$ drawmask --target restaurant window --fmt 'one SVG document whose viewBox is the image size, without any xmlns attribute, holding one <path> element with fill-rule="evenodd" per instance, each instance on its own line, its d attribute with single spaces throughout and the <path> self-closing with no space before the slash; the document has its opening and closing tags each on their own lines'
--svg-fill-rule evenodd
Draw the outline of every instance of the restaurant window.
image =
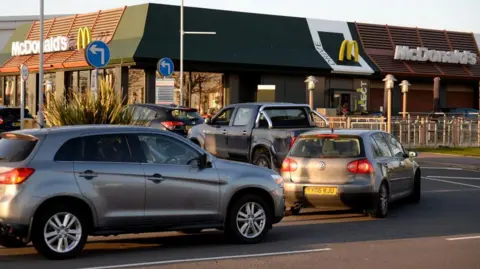
<svg viewBox="0 0 480 269">
<path fill-rule="evenodd" d="M 5 82 L 5 77 L 0 77 L 0 105 L 4 105 L 5 86 L 4 84 Z"/>
<path fill-rule="evenodd" d="M 86 71 L 80 71 L 79 74 L 79 88 L 81 93 L 85 93 L 89 88 L 89 83 L 90 71 L 88 70 Z"/>
<path fill-rule="evenodd" d="M 145 74 L 144 70 L 140 69 L 129 68 L 128 73 L 129 76 L 128 81 L 128 104 L 143 103 L 145 103 Z"/>
<path fill-rule="evenodd" d="M 15 76 L 8 76 L 4 78 L 5 99 L 4 104 L 7 106 L 14 106 L 15 104 L 15 91 L 16 87 Z"/>
</svg>

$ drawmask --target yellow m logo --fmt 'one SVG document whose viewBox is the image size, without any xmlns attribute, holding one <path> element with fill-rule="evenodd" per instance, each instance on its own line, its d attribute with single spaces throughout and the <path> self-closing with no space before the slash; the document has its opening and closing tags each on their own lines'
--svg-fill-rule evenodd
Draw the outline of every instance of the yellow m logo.
<svg viewBox="0 0 480 269">
<path fill-rule="evenodd" d="M 354 56 L 354 61 L 357 62 L 359 61 L 359 53 L 358 44 L 356 41 L 348 40 L 344 40 L 341 44 L 341 45 L 339 53 L 339 61 L 343 61 L 345 57 L 345 52 L 346 54 L 346 58 L 350 61 L 352 57 L 352 53 Z"/>
<path fill-rule="evenodd" d="M 77 38 L 77 48 L 78 50 L 83 49 L 85 49 L 92 40 L 90 28 L 86 27 L 83 27 L 78 29 Z"/>
</svg>

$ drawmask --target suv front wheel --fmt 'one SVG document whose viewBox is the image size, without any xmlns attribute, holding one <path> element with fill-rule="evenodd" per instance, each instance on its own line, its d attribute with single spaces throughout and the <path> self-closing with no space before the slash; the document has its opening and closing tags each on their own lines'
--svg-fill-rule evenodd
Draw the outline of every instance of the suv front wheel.
<svg viewBox="0 0 480 269">
<path fill-rule="evenodd" d="M 263 198 L 257 195 L 246 195 L 235 201 L 228 214 L 227 221 L 225 225 L 225 231 L 229 237 L 240 243 L 257 243 L 262 241 L 266 236 L 271 225 L 272 211 Z"/>
<path fill-rule="evenodd" d="M 88 235 L 88 223 L 81 211 L 71 207 L 63 205 L 56 205 L 45 210 L 39 214 L 38 219 L 34 220 L 32 239 L 33 244 L 35 248 L 40 254 L 49 259 L 56 260 L 70 259 L 76 257 L 83 249 L 86 243 Z"/>
</svg>

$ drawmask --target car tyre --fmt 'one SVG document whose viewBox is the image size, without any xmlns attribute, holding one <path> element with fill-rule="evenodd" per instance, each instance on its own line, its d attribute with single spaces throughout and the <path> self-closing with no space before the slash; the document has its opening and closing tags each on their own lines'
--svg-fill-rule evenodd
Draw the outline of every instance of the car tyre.
<svg viewBox="0 0 480 269">
<path fill-rule="evenodd" d="M 417 204 L 420 202 L 421 198 L 421 179 L 420 172 L 417 172 L 414 177 L 414 181 L 412 193 L 408 196 L 407 201 L 408 203 Z"/>
<path fill-rule="evenodd" d="M 32 241 L 34 246 L 38 253 L 48 259 L 55 260 L 62 260 L 75 258 L 81 253 L 86 243 L 90 227 L 86 217 L 79 209 L 65 205 L 56 205 L 42 211 L 34 222 L 32 230 Z"/>
<path fill-rule="evenodd" d="M 272 210 L 266 201 L 261 197 L 257 195 L 253 195 L 249 194 L 242 197 L 234 202 L 228 213 L 225 225 L 225 232 L 228 238 L 229 238 L 236 242 L 246 244 L 251 244 L 258 243 L 264 240 L 272 224 Z"/>
<path fill-rule="evenodd" d="M 258 166 L 267 168 L 271 169 L 272 167 L 272 163 L 270 154 L 266 151 L 259 151 L 254 154 L 254 158 L 253 163 L 254 164 Z"/>
<path fill-rule="evenodd" d="M 388 186 L 386 182 L 382 182 L 379 188 L 378 192 L 374 197 L 373 209 L 368 212 L 371 218 L 383 218 L 387 217 L 388 213 L 389 203 L 390 199 L 389 198 L 390 196 Z"/>
<path fill-rule="evenodd" d="M 0 246 L 2 246 L 5 248 L 21 248 L 26 247 L 27 243 L 22 240 L 24 239 L 12 236 L 0 236 Z"/>
</svg>

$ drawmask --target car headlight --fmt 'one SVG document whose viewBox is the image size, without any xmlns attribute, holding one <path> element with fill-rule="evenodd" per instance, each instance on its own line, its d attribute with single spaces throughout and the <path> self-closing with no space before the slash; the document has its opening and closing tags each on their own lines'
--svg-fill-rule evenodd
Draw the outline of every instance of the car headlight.
<svg viewBox="0 0 480 269">
<path fill-rule="evenodd" d="M 271 176 L 274 181 L 280 186 L 283 187 L 284 185 L 284 180 L 282 176 L 273 174 Z"/>
</svg>

